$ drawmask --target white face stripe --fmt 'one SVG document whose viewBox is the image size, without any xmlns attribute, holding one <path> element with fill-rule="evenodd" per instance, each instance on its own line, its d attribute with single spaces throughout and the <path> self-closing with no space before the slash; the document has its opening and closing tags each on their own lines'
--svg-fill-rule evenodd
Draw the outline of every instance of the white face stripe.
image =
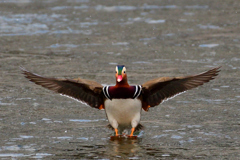
<svg viewBox="0 0 240 160">
<path fill-rule="evenodd" d="M 116 72 L 118 75 L 118 67 L 116 65 Z"/>
<path fill-rule="evenodd" d="M 125 70 L 126 73 L 126 67 L 123 67 L 122 74 L 123 74 Z"/>
</svg>

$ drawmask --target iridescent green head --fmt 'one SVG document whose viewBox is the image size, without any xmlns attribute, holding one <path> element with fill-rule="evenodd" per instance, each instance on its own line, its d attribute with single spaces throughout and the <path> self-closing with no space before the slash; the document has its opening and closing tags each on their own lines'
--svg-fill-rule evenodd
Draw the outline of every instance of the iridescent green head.
<svg viewBox="0 0 240 160">
<path fill-rule="evenodd" d="M 126 67 L 123 65 L 117 65 L 116 68 L 116 78 L 117 82 L 121 82 L 122 80 L 126 78 Z"/>
</svg>

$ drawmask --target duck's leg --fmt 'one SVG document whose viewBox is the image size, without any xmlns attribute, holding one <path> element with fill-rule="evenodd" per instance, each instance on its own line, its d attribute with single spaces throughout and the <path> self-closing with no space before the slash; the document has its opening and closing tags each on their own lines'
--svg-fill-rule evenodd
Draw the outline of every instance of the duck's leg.
<svg viewBox="0 0 240 160">
<path fill-rule="evenodd" d="M 115 128 L 115 132 L 116 136 L 119 136 L 118 131 L 119 130 Z"/>
<path fill-rule="evenodd" d="M 131 134 L 128 136 L 132 137 L 135 130 L 135 128 L 132 128 L 131 130 Z"/>
<path fill-rule="evenodd" d="M 130 133 L 129 137 L 133 137 L 133 134 L 140 121 L 140 116 L 141 110 L 139 110 L 139 111 L 136 115 L 135 113 L 135 117 L 132 119 L 131 124 L 132 128 L 131 131 L 131 135 Z"/>
</svg>

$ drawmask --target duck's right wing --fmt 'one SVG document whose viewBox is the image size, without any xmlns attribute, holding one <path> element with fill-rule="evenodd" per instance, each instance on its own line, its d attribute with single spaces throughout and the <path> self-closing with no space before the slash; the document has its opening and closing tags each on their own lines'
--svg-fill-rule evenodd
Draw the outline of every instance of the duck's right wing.
<svg viewBox="0 0 240 160">
<path fill-rule="evenodd" d="M 22 71 L 26 78 L 28 78 L 28 79 L 36 84 L 40 85 L 43 87 L 53 91 L 77 100 L 85 103 L 92 107 L 100 109 L 104 109 L 104 96 L 102 90 L 103 86 L 100 84 L 94 81 L 81 79 L 80 78 L 74 79 L 65 79 L 47 78 L 30 72 L 22 68 Z"/>
</svg>

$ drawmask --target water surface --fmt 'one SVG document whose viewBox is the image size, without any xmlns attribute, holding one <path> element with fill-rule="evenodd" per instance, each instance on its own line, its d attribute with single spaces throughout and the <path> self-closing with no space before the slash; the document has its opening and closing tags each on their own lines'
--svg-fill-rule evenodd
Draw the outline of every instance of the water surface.
<svg viewBox="0 0 240 160">
<path fill-rule="evenodd" d="M 61 1 L 57 0 L 38 1 L 28 0 L 0 0 L 0 96 L 0 157 L 4 159 L 163 159 L 237 159 L 240 155 L 240 118 L 240 86 L 240 64 L 239 43 L 240 39 L 239 26 L 239 2 L 231 0 L 209 1 L 205 0 L 199 1 L 184 0 L 180 2 L 174 1 L 123 1 L 119 2 L 109 1 L 74 0 Z M 79 77 L 98 81 L 103 85 L 115 83 L 114 72 L 116 64 L 125 64 L 128 72 L 128 79 L 131 84 L 141 84 L 150 79 L 162 76 L 180 76 L 200 73 L 213 67 L 222 66 L 220 74 L 215 80 L 198 88 L 180 95 L 142 114 L 142 123 L 146 128 L 139 133 L 137 139 L 124 139 L 112 140 L 109 138 L 114 132 L 106 128 L 108 122 L 104 112 L 89 107 L 66 97 L 60 96 L 33 84 L 26 80 L 21 74 L 19 66 L 44 76 L 63 78 L 74 78 Z"/>
</svg>

